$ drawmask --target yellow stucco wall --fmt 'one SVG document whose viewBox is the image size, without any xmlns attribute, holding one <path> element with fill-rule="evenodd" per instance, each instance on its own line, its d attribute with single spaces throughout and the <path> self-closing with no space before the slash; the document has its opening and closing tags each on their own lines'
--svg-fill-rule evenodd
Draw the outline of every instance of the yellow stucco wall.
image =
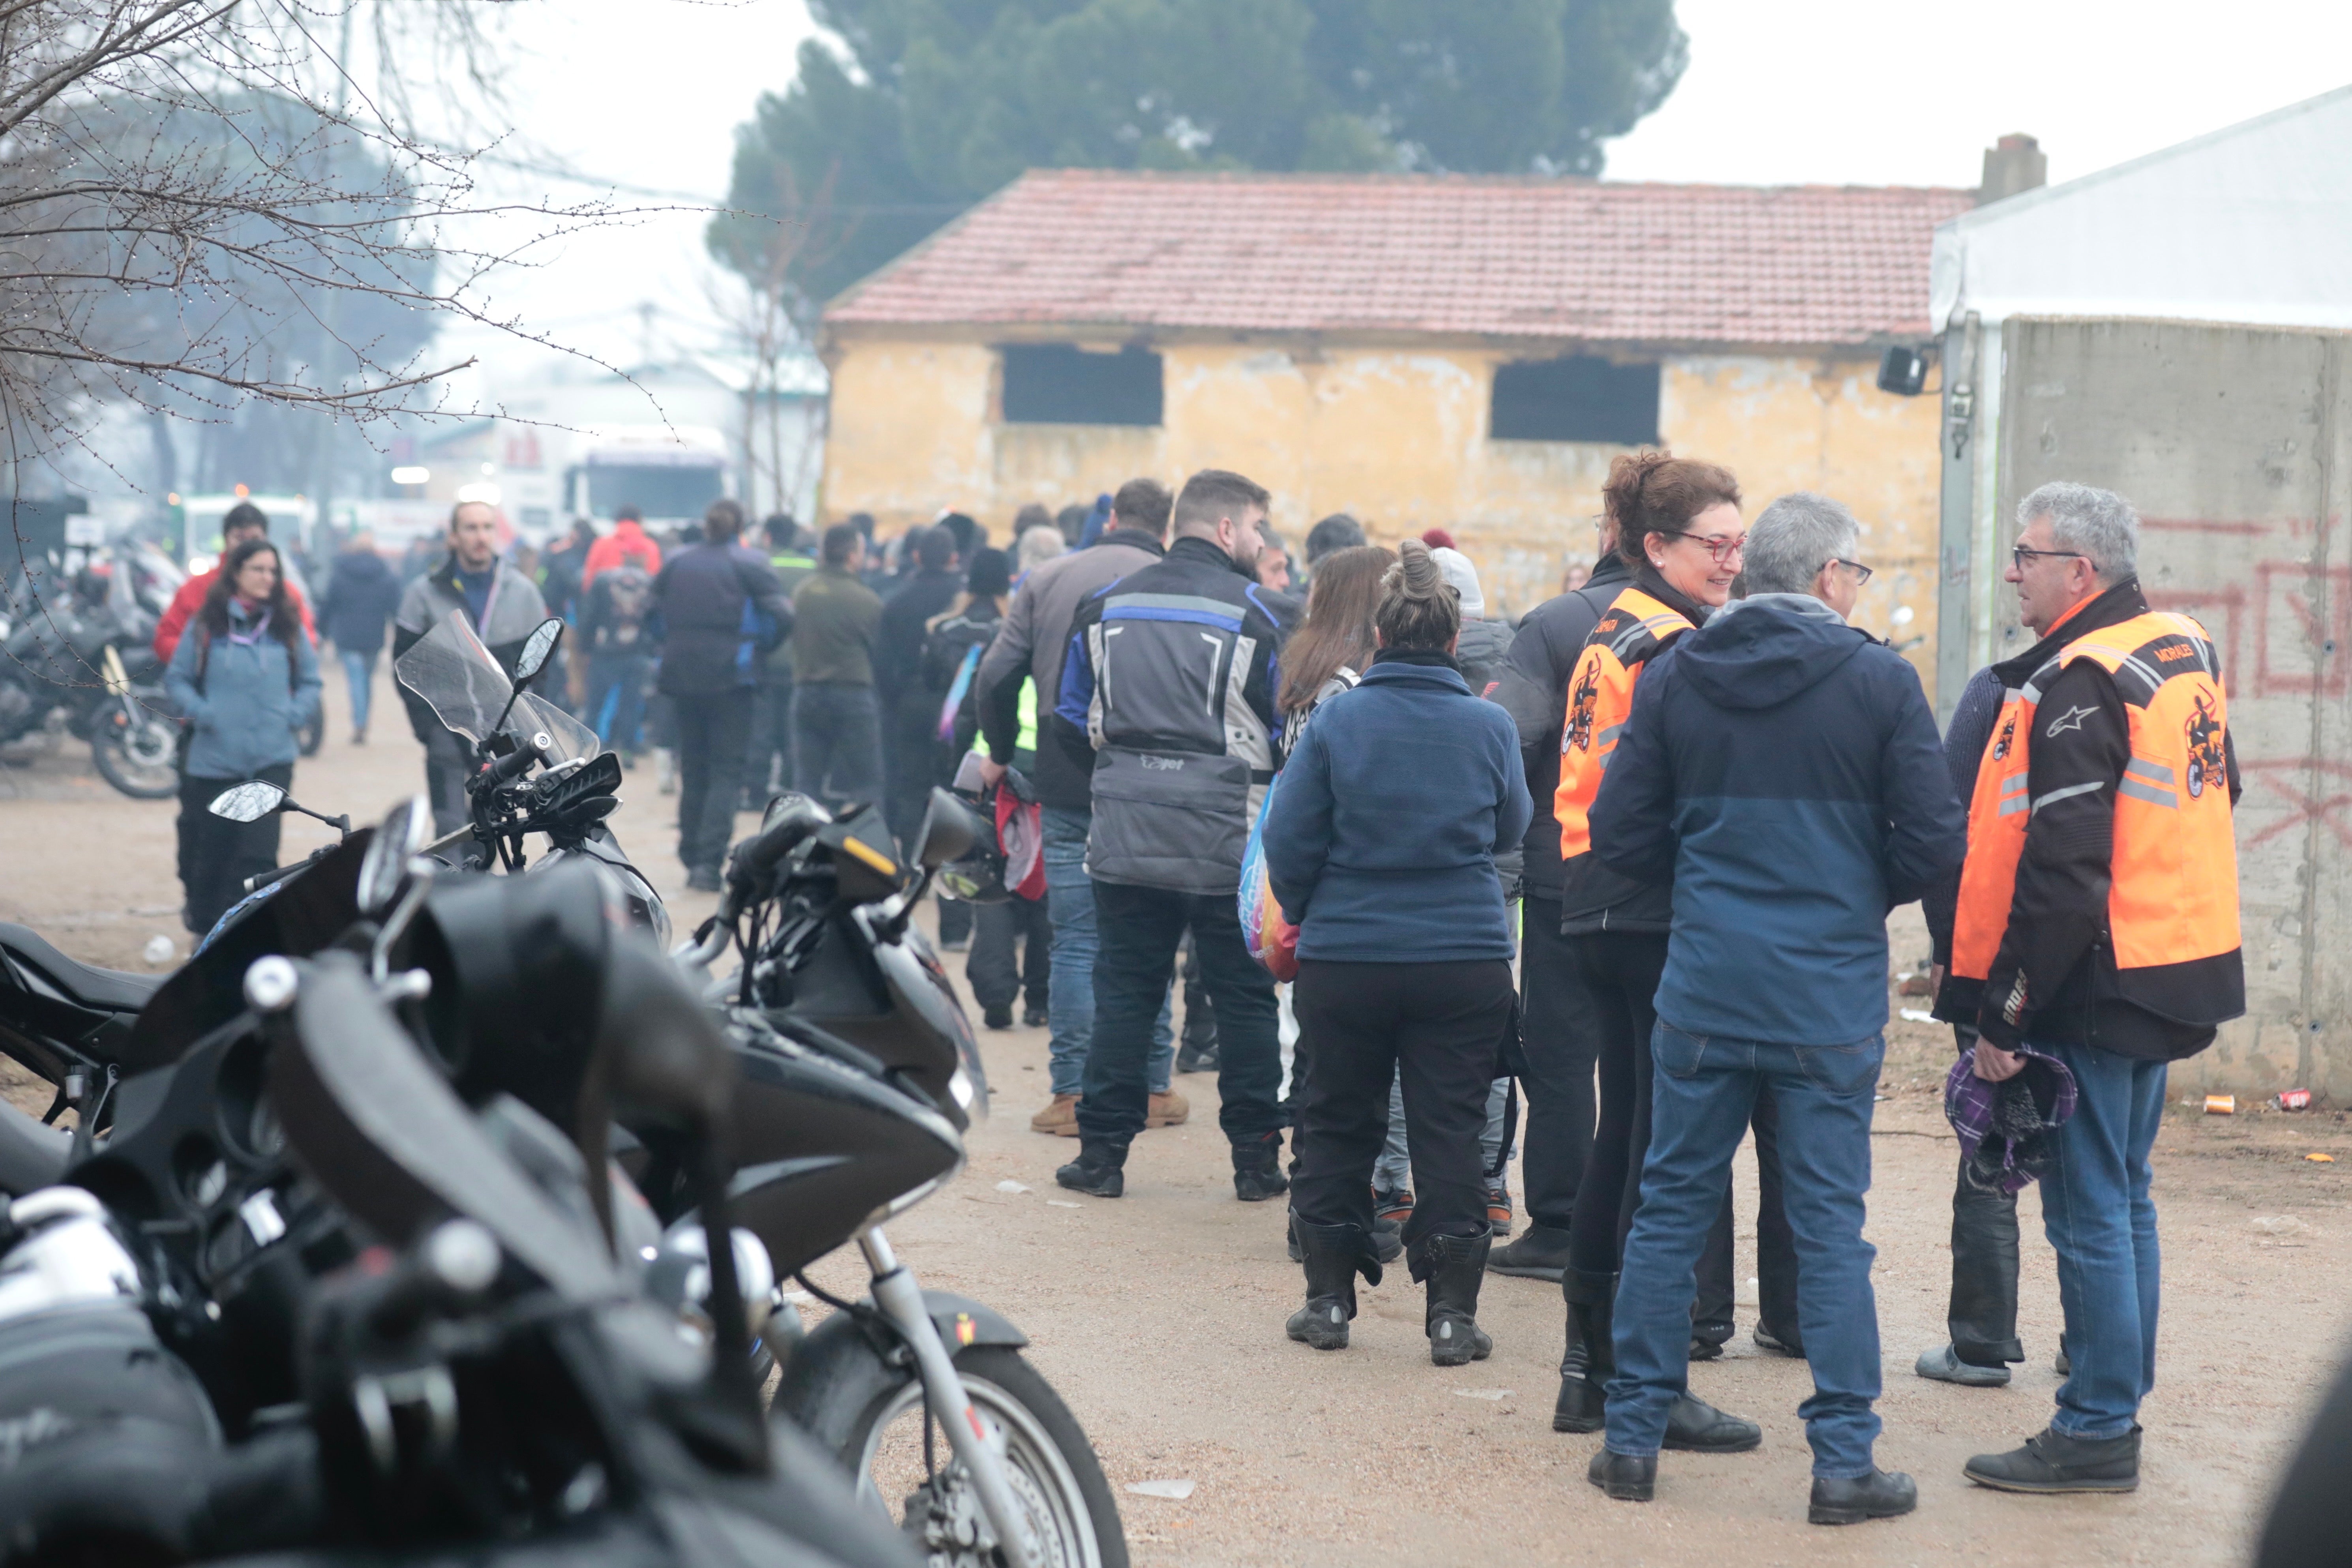
<svg viewBox="0 0 2352 1568">
<path fill-rule="evenodd" d="M 997 357 L 986 343 L 854 338 L 830 344 L 833 384 L 823 503 L 827 519 L 871 510 L 889 533 L 954 506 L 979 517 L 1001 543 L 1021 504 L 1084 501 L 1140 473 L 1177 485 L 1187 472 L 1212 466 L 1238 469 L 1274 491 L 1273 523 L 1297 549 L 1313 520 L 1344 510 L 1385 542 L 1444 525 L 1478 565 L 1491 612 L 1518 613 L 1555 593 L 1567 565 L 1591 560 L 1601 489 L 1613 446 L 1490 440 L 1486 435 L 1493 366 L 1515 355 L 1489 348 L 1163 342 L 1164 425 L 1153 428 L 995 424 Z M 1661 395 L 1661 437 L 1677 451 L 1725 463 L 1739 476 L 1751 515 L 1772 497 L 1796 488 L 1820 489 L 1847 503 L 1863 521 L 1863 557 L 1879 572 L 1857 606 L 1857 621 L 1896 642 L 1931 679 L 1937 481 L 1936 400 L 1896 398 L 1875 390 L 1871 360 L 1761 354 L 1665 355 Z"/>
</svg>

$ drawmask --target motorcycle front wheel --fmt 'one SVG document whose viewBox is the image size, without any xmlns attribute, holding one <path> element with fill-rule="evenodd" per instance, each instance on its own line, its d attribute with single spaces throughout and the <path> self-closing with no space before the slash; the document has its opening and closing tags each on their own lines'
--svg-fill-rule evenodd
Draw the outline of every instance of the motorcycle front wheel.
<svg viewBox="0 0 2352 1568">
<path fill-rule="evenodd" d="M 111 786 L 131 798 L 148 800 L 170 799 L 178 790 L 177 755 L 180 735 L 177 721 L 151 702 L 133 702 L 128 714 L 122 703 L 110 701 L 93 716 L 90 739 L 93 761 L 99 773 Z"/>
<path fill-rule="evenodd" d="M 953 1360 L 972 1403 L 1004 1436 L 1009 1481 L 1038 1546 L 1037 1568 L 1128 1568 L 1127 1541 L 1108 1484 L 1086 1435 L 1051 1386 L 1013 1348 L 981 1346 L 964 1349 Z M 1004 1559 L 972 1543 L 984 1517 L 973 1489 L 941 1434 L 931 1433 L 930 1454 L 939 1466 L 935 1480 L 927 1481 L 925 1404 L 919 1381 L 908 1380 L 878 1398 L 854 1424 L 844 1449 L 863 1500 L 885 1512 L 933 1563 L 951 1563 L 956 1568 L 998 1568 Z"/>
</svg>

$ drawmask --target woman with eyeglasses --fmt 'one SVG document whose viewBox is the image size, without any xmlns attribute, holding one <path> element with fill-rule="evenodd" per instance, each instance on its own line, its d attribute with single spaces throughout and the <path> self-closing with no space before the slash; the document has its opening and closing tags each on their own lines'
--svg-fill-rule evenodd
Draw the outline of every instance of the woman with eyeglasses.
<svg viewBox="0 0 2352 1568">
<path fill-rule="evenodd" d="M 1664 966 L 1672 911 L 1672 886 L 1637 883 L 1603 866 L 1591 851 L 1589 815 L 1647 661 L 1727 603 L 1741 566 L 1745 536 L 1736 477 L 1717 465 L 1650 451 L 1615 458 L 1602 493 L 1631 578 L 1592 629 L 1570 680 L 1554 813 L 1560 826 L 1562 933 L 1570 956 L 1561 988 L 1598 1043 L 1599 1121 L 1573 1209 L 1562 1289 L 1568 1306 L 1567 1347 L 1553 1425 L 1556 1431 L 1593 1432 L 1604 1426 L 1604 1386 L 1614 1367 L 1610 1337 L 1619 1265 L 1648 1143 L 1654 998 Z M 1664 1447 L 1727 1452 L 1755 1446 L 1759 1429 L 1686 1394 L 1672 1407 Z M 1728 1205 L 1701 1265 L 1727 1274 L 1700 1294 L 1728 1299 Z"/>
</svg>

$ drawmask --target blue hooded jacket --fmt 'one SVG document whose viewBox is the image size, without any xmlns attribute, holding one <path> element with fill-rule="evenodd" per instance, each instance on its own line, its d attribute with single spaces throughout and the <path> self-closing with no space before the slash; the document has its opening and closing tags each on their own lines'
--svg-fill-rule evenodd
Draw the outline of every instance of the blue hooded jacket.
<svg viewBox="0 0 2352 1568">
<path fill-rule="evenodd" d="M 1769 594 L 1737 602 L 1651 660 L 1591 816 L 1594 851 L 1605 864 L 1641 880 L 1673 879 L 1673 932 L 1655 1008 L 1661 1020 L 1688 1034 L 1805 1045 L 1844 1045 L 1874 1037 L 1887 1022 L 1887 912 L 1919 895 L 1964 857 L 1966 817 L 1952 791 L 1933 716 L 1911 665 L 1810 595 Z"/>
</svg>

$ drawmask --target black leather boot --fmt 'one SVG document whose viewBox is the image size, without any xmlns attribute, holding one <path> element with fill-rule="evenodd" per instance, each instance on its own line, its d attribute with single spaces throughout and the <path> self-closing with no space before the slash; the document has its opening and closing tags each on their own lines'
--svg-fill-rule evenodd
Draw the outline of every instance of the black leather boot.
<svg viewBox="0 0 2352 1568">
<path fill-rule="evenodd" d="M 1355 1279 L 1360 1272 L 1370 1284 L 1379 1285 L 1383 1275 L 1364 1228 L 1353 1225 L 1311 1226 L 1293 1215 L 1292 1227 L 1302 1250 L 1307 1295 L 1306 1306 L 1290 1317 L 1286 1327 L 1289 1338 L 1318 1350 L 1344 1349 L 1349 1343 L 1349 1322 L 1356 1313 Z"/>
<path fill-rule="evenodd" d="M 1282 1133 L 1276 1131 L 1233 1146 L 1234 1180 L 1237 1199 L 1245 1202 L 1261 1202 L 1287 1191 L 1291 1183 L 1281 1168 Z"/>
<path fill-rule="evenodd" d="M 1101 1197 L 1117 1198 L 1123 1194 L 1123 1166 L 1127 1150 L 1104 1144 L 1082 1142 L 1078 1158 L 1056 1170 L 1055 1182 L 1064 1188 Z"/>
<path fill-rule="evenodd" d="M 1965 1477 L 1979 1485 L 2008 1491 L 2046 1493 L 2136 1490 L 2141 1431 L 2136 1425 L 2128 1433 L 2110 1438 L 2088 1439 L 2070 1436 L 2050 1428 L 2028 1439 L 2021 1448 L 2003 1454 L 1976 1456 L 1964 1466 Z"/>
<path fill-rule="evenodd" d="M 1491 1233 L 1473 1237 L 1438 1236 L 1426 1238 L 1418 1247 L 1412 1271 L 1426 1287 L 1425 1330 L 1429 1339 L 1433 1363 L 1439 1366 L 1457 1366 L 1486 1358 L 1492 1352 L 1492 1340 L 1475 1322 L 1477 1303 L 1492 1237 Z"/>
<path fill-rule="evenodd" d="M 1667 1425 L 1660 1445 L 1665 1449 L 1706 1453 L 1748 1452 L 1760 1446 L 1761 1431 L 1757 1424 L 1728 1415 L 1686 1393 L 1677 1396 L 1669 1408 Z"/>
<path fill-rule="evenodd" d="M 1809 1523 L 1824 1525 L 1840 1525 L 1905 1515 L 1916 1510 L 1916 1484 L 1908 1474 L 1874 1470 L 1867 1476 L 1853 1479 L 1817 1479 L 1812 1481 L 1809 1507 Z"/>
<path fill-rule="evenodd" d="M 1616 1274 L 1592 1274 L 1569 1268 L 1562 1274 L 1562 1289 L 1567 1310 L 1566 1348 L 1560 1368 L 1562 1379 L 1551 1426 L 1556 1432 L 1588 1433 L 1601 1430 L 1605 1421 L 1605 1383 L 1614 1370 L 1612 1339 L 1612 1310 L 1617 1281 Z"/>
<path fill-rule="evenodd" d="M 1613 1454 L 1605 1448 L 1594 1455 L 1588 1468 L 1588 1480 L 1614 1500 L 1649 1501 L 1654 1500 L 1657 1461 L 1654 1456 L 1636 1457 Z"/>
</svg>

